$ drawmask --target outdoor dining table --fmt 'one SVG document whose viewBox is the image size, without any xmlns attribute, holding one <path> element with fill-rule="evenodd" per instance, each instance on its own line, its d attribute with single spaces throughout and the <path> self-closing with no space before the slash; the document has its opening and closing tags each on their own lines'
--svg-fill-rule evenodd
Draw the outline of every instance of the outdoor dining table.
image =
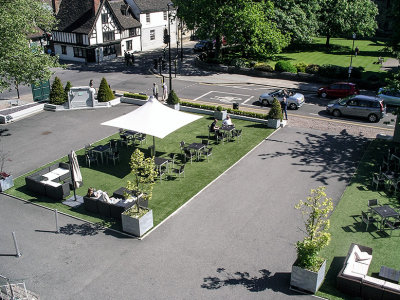
<svg viewBox="0 0 400 300">
<path fill-rule="evenodd" d="M 235 127 L 234 125 L 223 125 L 223 126 L 218 129 L 222 131 L 223 131 L 228 134 L 227 135 L 230 141 L 232 135 L 232 131 L 236 128 Z"/>
<path fill-rule="evenodd" d="M 155 165 L 159 168 L 160 174 L 161 172 L 161 167 L 166 164 L 168 168 L 168 164 L 169 160 L 165 158 L 159 157 L 155 157 L 154 160 Z"/>
<path fill-rule="evenodd" d="M 103 153 L 110 151 L 110 145 L 108 144 L 104 145 L 99 145 L 95 147 L 91 150 L 92 152 L 100 154 L 102 164 L 103 162 Z"/>
<path fill-rule="evenodd" d="M 384 205 L 380 206 L 375 206 L 371 208 L 371 209 L 381 217 L 381 229 L 386 218 L 399 216 L 400 214 L 394 209 L 391 206 L 387 205 Z"/>
<path fill-rule="evenodd" d="M 196 156 L 198 162 L 200 155 L 200 151 L 205 148 L 206 145 L 201 143 L 193 143 L 189 145 L 188 144 L 187 148 L 192 149 L 196 151 Z"/>
</svg>

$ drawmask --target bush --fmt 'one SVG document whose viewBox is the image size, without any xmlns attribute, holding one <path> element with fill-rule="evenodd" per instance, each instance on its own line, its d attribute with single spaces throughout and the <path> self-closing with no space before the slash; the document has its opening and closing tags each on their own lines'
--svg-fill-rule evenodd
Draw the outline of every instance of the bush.
<svg viewBox="0 0 400 300">
<path fill-rule="evenodd" d="M 69 101 L 68 100 L 68 94 L 72 86 L 71 82 L 69 81 L 68 80 L 64 89 L 65 98 L 65 102 Z"/>
<path fill-rule="evenodd" d="M 296 67 L 293 66 L 290 62 L 286 61 L 278 61 L 275 66 L 275 71 L 280 72 L 287 72 L 296 73 L 297 71 Z"/>
<path fill-rule="evenodd" d="M 277 119 L 282 120 L 283 118 L 281 106 L 280 102 L 275 98 L 274 99 L 272 103 L 272 106 L 267 116 L 269 120 L 270 119 Z"/>
<path fill-rule="evenodd" d="M 236 58 L 230 61 L 230 65 L 235 67 L 237 68 L 241 68 L 246 67 L 246 61 L 240 58 Z"/>
<path fill-rule="evenodd" d="M 320 75 L 324 77 L 340 79 L 346 79 L 348 76 L 348 69 L 347 67 L 343 67 L 334 65 L 327 64 L 329 65 L 324 65 L 320 66 L 318 73 Z"/>
<path fill-rule="evenodd" d="M 129 93 L 124 93 L 123 96 L 125 97 L 139 99 L 143 100 L 147 100 L 148 96 L 145 94 Z"/>
<path fill-rule="evenodd" d="M 254 67 L 255 70 L 257 70 L 265 72 L 272 72 L 270 73 L 274 72 L 274 70 L 272 66 L 266 63 L 256 63 Z"/>
<path fill-rule="evenodd" d="M 311 64 L 307 66 L 305 70 L 306 73 L 313 74 L 317 74 L 319 71 L 320 66 L 316 64 Z"/>
<path fill-rule="evenodd" d="M 51 104 L 60 105 L 64 103 L 65 103 L 65 96 L 64 89 L 62 85 L 61 80 L 57 77 L 55 77 L 55 78 L 52 85 L 49 97 L 50 97 L 50 102 Z"/>
<path fill-rule="evenodd" d="M 303 62 L 300 62 L 294 65 L 296 68 L 298 73 L 299 72 L 305 73 L 306 72 L 307 64 Z"/>
<path fill-rule="evenodd" d="M 362 78 L 362 74 L 365 69 L 364 67 L 356 67 L 352 69 L 351 77 L 355 78 L 360 79 Z"/>
<path fill-rule="evenodd" d="M 180 100 L 174 91 L 175 90 L 171 90 L 168 96 L 167 100 L 167 104 L 172 105 L 177 104 L 181 101 Z"/>
<path fill-rule="evenodd" d="M 217 111 L 222 111 L 223 109 L 223 107 L 221 106 L 217 106 Z"/>
<path fill-rule="evenodd" d="M 107 102 L 115 98 L 115 97 L 105 78 L 103 77 L 100 84 L 98 92 L 98 101 L 101 102 Z"/>
</svg>

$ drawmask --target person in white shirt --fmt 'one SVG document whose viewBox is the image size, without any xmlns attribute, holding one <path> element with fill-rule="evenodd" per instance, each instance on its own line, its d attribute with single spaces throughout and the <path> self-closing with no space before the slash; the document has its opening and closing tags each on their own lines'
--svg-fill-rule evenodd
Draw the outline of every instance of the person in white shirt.
<svg viewBox="0 0 400 300">
<path fill-rule="evenodd" d="M 226 119 L 223 120 L 223 126 L 230 126 L 234 125 L 231 120 L 230 116 L 228 114 L 226 118 Z"/>
</svg>

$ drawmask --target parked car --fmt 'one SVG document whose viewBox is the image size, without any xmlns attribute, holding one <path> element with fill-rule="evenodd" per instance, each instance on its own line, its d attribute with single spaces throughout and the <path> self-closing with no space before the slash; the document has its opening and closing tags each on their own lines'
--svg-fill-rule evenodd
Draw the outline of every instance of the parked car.
<svg viewBox="0 0 400 300">
<path fill-rule="evenodd" d="M 266 106 L 272 104 L 274 98 L 276 98 L 281 102 L 283 101 L 284 91 L 281 89 L 267 93 L 263 93 L 259 98 L 259 101 L 262 106 Z M 287 97 L 287 104 L 289 109 L 297 109 L 303 105 L 305 100 L 304 95 L 300 93 L 296 93 L 289 91 L 289 97 Z"/>
<path fill-rule="evenodd" d="M 213 43 L 211 41 L 205 40 L 201 40 L 197 43 L 196 43 L 193 49 L 194 52 L 201 52 L 214 49 L 213 48 Z"/>
<path fill-rule="evenodd" d="M 346 98 L 333 101 L 327 105 L 326 110 L 334 116 L 338 117 L 342 115 L 347 116 L 351 116 L 358 117 L 367 118 L 369 122 L 378 122 L 382 118 L 383 118 L 386 112 L 386 108 L 383 99 L 377 97 L 362 95 L 354 95 Z"/>
<path fill-rule="evenodd" d="M 384 88 L 380 88 L 378 91 L 378 95 L 377 96 L 383 99 L 385 104 L 387 105 L 400 106 L 400 91 L 390 90 L 388 90 Z"/>
<path fill-rule="evenodd" d="M 325 98 L 342 98 L 347 97 L 351 95 L 357 95 L 359 94 L 359 90 L 356 84 L 352 83 L 344 82 L 338 82 L 330 85 L 326 87 L 322 87 L 318 89 L 317 94 L 318 92 L 318 96 Z"/>
</svg>

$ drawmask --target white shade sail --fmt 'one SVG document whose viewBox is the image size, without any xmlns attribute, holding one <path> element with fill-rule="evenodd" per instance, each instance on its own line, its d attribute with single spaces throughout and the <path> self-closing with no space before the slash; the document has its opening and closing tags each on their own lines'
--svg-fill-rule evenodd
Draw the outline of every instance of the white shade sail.
<svg viewBox="0 0 400 300">
<path fill-rule="evenodd" d="M 73 179 L 74 189 L 76 189 L 83 185 L 82 177 L 79 165 L 76 154 L 74 151 L 71 151 L 69 158 L 71 166 L 71 170 Z"/>
<path fill-rule="evenodd" d="M 179 110 L 172 109 L 162 104 L 151 96 L 147 103 L 133 111 L 124 115 L 103 123 L 101 125 L 110 126 L 135 131 L 154 136 L 159 138 L 163 138 L 172 132 L 202 117 L 191 114 L 178 111 Z"/>
</svg>

